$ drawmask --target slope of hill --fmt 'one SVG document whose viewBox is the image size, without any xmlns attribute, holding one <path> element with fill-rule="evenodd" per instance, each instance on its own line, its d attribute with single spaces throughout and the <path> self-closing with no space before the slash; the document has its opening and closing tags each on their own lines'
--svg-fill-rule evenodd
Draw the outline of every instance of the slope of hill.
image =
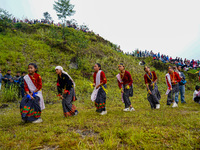
<svg viewBox="0 0 200 150">
<path fill-rule="evenodd" d="M 162 71 L 166 65 L 156 62 L 152 62 L 151 58 L 144 59 L 148 65 L 152 66 L 152 70 L 155 70 L 158 76 L 158 85 L 162 96 L 161 103 L 161 109 L 152 111 L 146 97 L 146 91 L 143 79 L 144 72 L 143 67 L 138 65 L 140 60 L 131 56 L 124 55 L 115 50 L 115 45 L 94 34 L 77 31 L 71 28 L 66 28 L 65 40 L 62 39 L 62 28 L 40 24 L 34 25 L 30 25 L 22 23 L 17 23 L 10 29 L 6 29 L 6 32 L 0 34 L 0 64 L 3 74 L 10 68 L 13 76 L 16 71 L 27 71 L 27 65 L 31 62 L 37 63 L 39 69 L 39 73 L 42 77 L 44 98 L 47 104 L 47 107 L 42 114 L 44 122 L 38 125 L 20 123 L 19 103 L 8 103 L 10 107 L 6 109 L 1 109 L 0 115 L 2 116 L 0 121 L 0 149 L 46 149 L 50 148 L 61 149 L 198 149 L 200 144 L 200 132 L 199 128 L 200 124 L 199 110 L 200 106 L 192 101 L 192 93 L 197 80 L 188 78 L 186 97 L 187 105 L 180 104 L 179 108 L 173 109 L 170 107 L 166 106 L 166 96 L 164 95 L 166 90 L 165 77 L 166 71 Z M 56 95 L 56 76 L 54 68 L 60 64 L 72 77 L 75 81 L 78 100 L 76 104 L 80 113 L 78 116 L 69 118 L 62 118 L 62 109 L 61 104 Z M 92 78 L 93 66 L 96 62 L 100 63 L 108 79 L 108 89 L 107 102 L 108 116 L 99 116 L 95 113 L 95 109 L 93 104 L 90 100 Z M 121 112 L 124 106 L 120 99 L 120 93 L 117 86 L 116 76 L 118 72 L 117 64 L 124 63 L 128 71 L 130 71 L 134 82 L 134 95 L 131 99 L 136 111 L 132 113 L 127 113 Z M 0 93 L 0 103 L 5 103 L 5 92 Z M 160 70 L 158 66 L 162 66 Z"/>
</svg>

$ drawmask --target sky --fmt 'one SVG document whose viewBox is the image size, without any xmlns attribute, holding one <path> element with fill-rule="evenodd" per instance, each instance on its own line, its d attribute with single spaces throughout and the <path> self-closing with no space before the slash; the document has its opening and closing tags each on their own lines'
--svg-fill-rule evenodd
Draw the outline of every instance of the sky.
<svg viewBox="0 0 200 150">
<path fill-rule="evenodd" d="M 140 50 L 153 50 L 154 53 L 160 52 L 176 58 L 176 56 L 189 59 L 200 59 L 200 21 L 199 17 L 200 11 L 199 7 L 200 1 L 198 0 L 126 0 L 71 0 L 71 4 L 75 5 L 74 10 L 76 11 L 75 15 L 68 19 L 75 19 L 80 24 L 85 24 L 96 33 L 115 44 L 120 45 L 121 49 L 126 52 L 131 52 L 138 48 Z M 45 11 L 49 12 L 55 22 L 59 21 L 53 6 L 55 0 L 0 0 L 0 8 L 5 9 L 18 18 L 42 19 Z"/>
</svg>

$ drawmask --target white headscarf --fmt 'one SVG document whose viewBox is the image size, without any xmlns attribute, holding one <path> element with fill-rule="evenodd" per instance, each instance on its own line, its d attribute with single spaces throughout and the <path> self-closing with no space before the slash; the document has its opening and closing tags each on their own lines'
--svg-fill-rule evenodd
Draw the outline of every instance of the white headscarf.
<svg viewBox="0 0 200 150">
<path fill-rule="evenodd" d="M 72 82 L 74 86 L 75 89 L 75 83 L 69 74 L 63 70 L 63 67 L 59 66 L 58 66 L 54 69 L 56 70 L 57 69 L 62 71 L 62 73 L 66 74 L 70 79 Z"/>
</svg>

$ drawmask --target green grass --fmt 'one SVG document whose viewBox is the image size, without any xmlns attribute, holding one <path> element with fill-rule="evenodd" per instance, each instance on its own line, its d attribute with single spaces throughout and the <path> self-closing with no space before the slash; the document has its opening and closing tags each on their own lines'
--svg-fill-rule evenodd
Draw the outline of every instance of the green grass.
<svg viewBox="0 0 200 150">
<path fill-rule="evenodd" d="M 117 46 L 97 36 L 72 29 L 66 29 L 66 42 L 61 39 L 61 29 L 55 27 L 43 25 L 29 25 L 24 24 L 17 26 L 13 26 L 12 29 L 5 29 L 3 33 L 0 33 L 0 66 L 4 75 L 8 69 L 12 70 L 13 77 L 16 71 L 27 71 L 27 65 L 31 62 L 37 63 L 43 83 L 43 94 L 46 105 L 46 109 L 42 113 L 43 123 L 39 124 L 23 124 L 21 121 L 18 98 L 14 103 L 8 103 L 17 98 L 14 90 L 5 91 L 4 88 L 0 93 L 0 105 L 4 103 L 10 104 L 8 108 L 0 109 L 0 149 L 46 149 L 50 148 L 61 149 L 78 149 L 82 150 L 89 149 L 162 149 L 200 149 L 200 118 L 199 113 L 200 105 L 193 102 L 192 95 L 195 85 L 199 84 L 197 76 L 193 70 L 186 74 L 187 85 L 186 88 L 186 97 L 187 105 L 180 104 L 178 108 L 173 109 L 166 105 L 166 98 L 165 93 L 167 88 L 165 83 L 166 65 L 160 62 L 156 62 L 149 58 L 144 59 L 151 70 L 155 70 L 158 77 L 158 86 L 162 96 L 160 110 L 151 110 L 146 94 L 147 94 L 143 76 L 144 76 L 143 66 L 138 66 L 140 59 L 125 55 L 114 50 Z M 73 78 L 76 84 L 76 92 L 78 100 L 75 103 L 80 113 L 77 117 L 63 118 L 63 115 L 61 103 L 56 96 L 57 95 L 56 84 L 57 77 L 54 69 L 57 65 L 61 65 Z M 90 96 L 92 92 L 90 85 L 93 81 L 92 76 L 93 71 L 92 67 L 96 62 L 100 63 L 108 81 L 107 109 L 109 113 L 105 116 L 100 116 L 96 114 L 94 104 L 90 101 Z M 136 112 L 123 112 L 124 105 L 121 101 L 119 89 L 118 89 L 116 76 L 118 73 L 117 65 L 121 62 L 125 64 L 126 68 L 132 75 L 134 84 L 134 95 L 131 100 Z M 79 69 L 70 69 L 70 63 L 77 63 Z M 9 91 L 9 95 L 4 93 Z"/>
<path fill-rule="evenodd" d="M 192 101 L 191 92 L 187 93 L 186 100 L 188 104 L 179 104 L 179 108 L 172 108 L 166 105 L 166 96 L 162 94 L 161 105 L 161 110 L 151 110 L 145 94 L 135 95 L 131 99 L 133 105 L 136 110 L 135 112 L 123 112 L 122 110 L 124 106 L 120 99 L 120 94 L 116 89 L 115 91 L 117 92 L 109 92 L 107 100 L 107 108 L 108 114 L 104 116 L 101 116 L 95 112 L 94 104 L 90 101 L 90 97 L 84 97 L 84 100 L 79 100 L 75 102 L 79 112 L 78 116 L 66 118 L 63 118 L 62 106 L 60 101 L 52 105 L 46 105 L 46 109 L 42 113 L 42 117 L 44 122 L 40 124 L 22 123 L 20 117 L 19 104 L 10 103 L 8 109 L 1 109 L 0 116 L 1 114 L 0 125 L 0 149 L 36 149 L 48 147 L 50 148 L 67 149 L 146 149 L 200 149 L 200 118 L 199 114 L 200 105 Z M 109 91 L 114 90 L 112 87 Z M 112 94 L 115 93 L 116 97 Z"/>
</svg>

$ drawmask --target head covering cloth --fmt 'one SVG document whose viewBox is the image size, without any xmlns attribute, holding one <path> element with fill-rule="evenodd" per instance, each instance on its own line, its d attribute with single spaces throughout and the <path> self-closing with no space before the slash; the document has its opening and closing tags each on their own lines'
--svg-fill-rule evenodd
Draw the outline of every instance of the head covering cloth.
<svg viewBox="0 0 200 150">
<path fill-rule="evenodd" d="M 62 73 L 67 75 L 70 79 L 72 82 L 75 88 L 75 83 L 69 74 L 63 70 L 63 67 L 59 66 L 58 66 L 54 69 L 57 70 L 57 69 L 62 71 Z"/>
</svg>

